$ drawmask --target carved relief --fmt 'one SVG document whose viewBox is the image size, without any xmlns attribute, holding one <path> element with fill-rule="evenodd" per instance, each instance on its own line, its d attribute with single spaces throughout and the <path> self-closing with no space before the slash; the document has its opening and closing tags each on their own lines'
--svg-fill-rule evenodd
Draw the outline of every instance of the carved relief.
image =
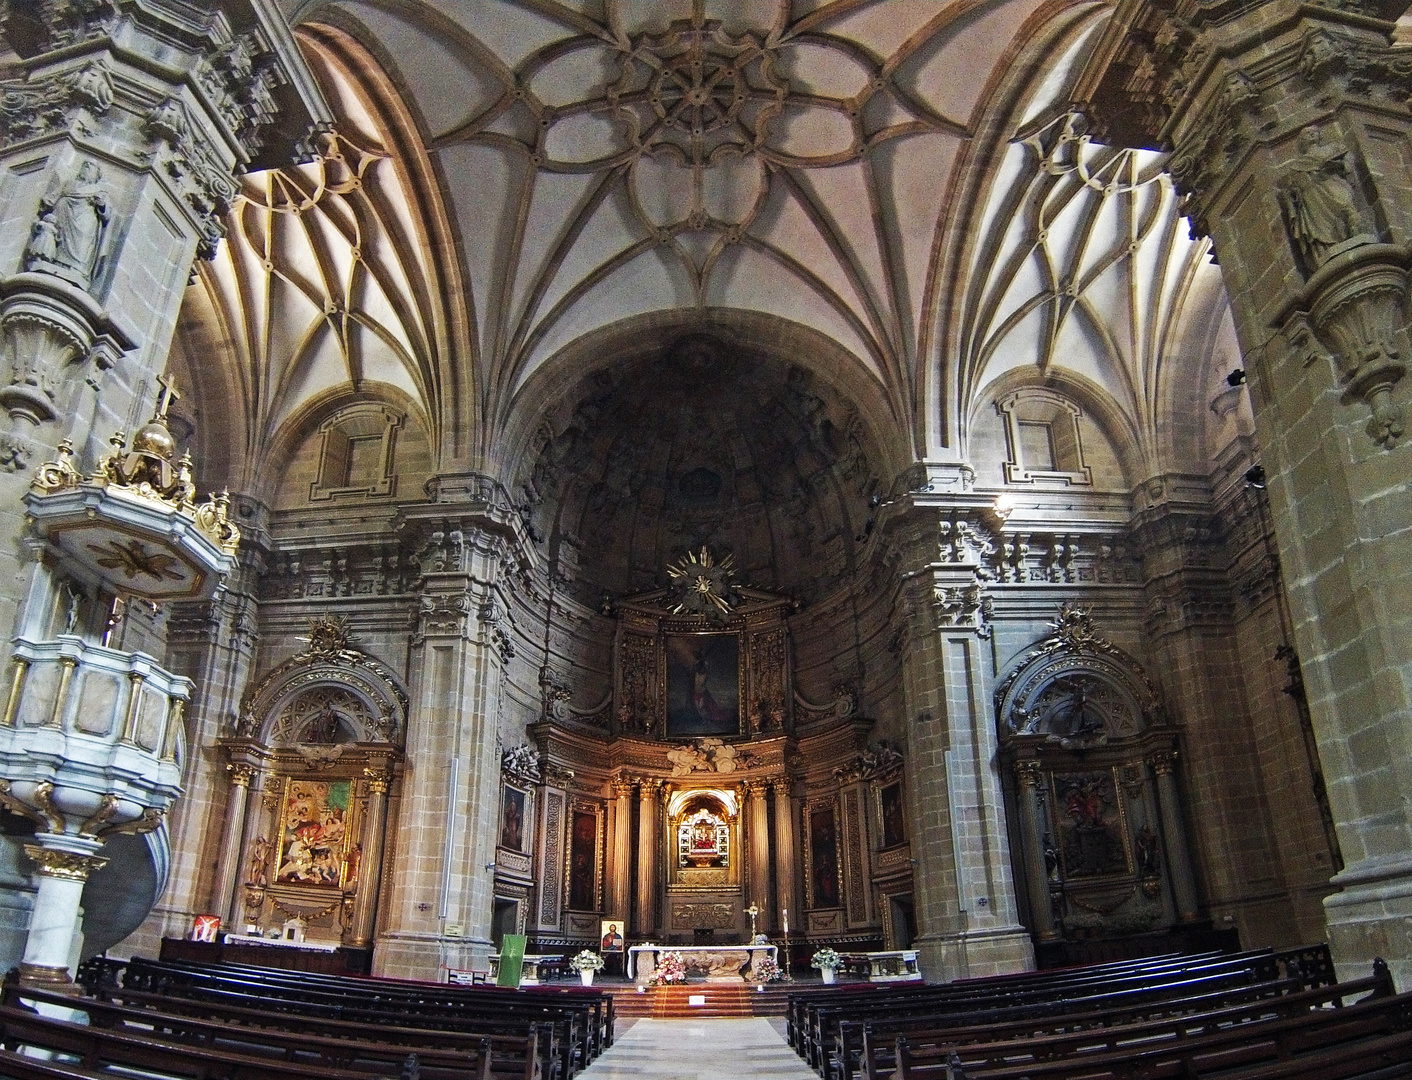
<svg viewBox="0 0 1412 1080">
<path fill-rule="evenodd" d="M 562 854 L 564 814 L 564 798 L 560 793 L 550 791 L 545 795 L 544 853 L 542 861 L 543 877 L 540 888 L 540 902 L 539 921 L 541 926 L 557 926 L 559 921 L 559 906 L 563 877 Z"/>
<path fill-rule="evenodd" d="M 866 921 L 866 898 L 863 891 L 866 887 L 862 866 L 862 843 L 860 809 L 857 789 L 843 792 L 845 825 L 844 852 L 846 869 L 848 917 L 851 924 L 858 924 Z"/>
<path fill-rule="evenodd" d="M 751 684 L 755 692 L 754 700 L 750 703 L 752 724 L 757 732 L 782 730 L 786 720 L 788 673 L 786 669 L 786 642 L 783 628 L 751 635 L 748 656 Z"/>
<path fill-rule="evenodd" d="M 672 906 L 673 925 L 675 929 L 691 929 L 700 928 L 727 929 L 733 927 L 735 919 L 732 905 L 727 903 L 677 903 Z"/>
<path fill-rule="evenodd" d="M 1299 155 L 1289 162 L 1287 172 L 1278 185 L 1279 200 L 1291 242 L 1299 255 L 1306 275 L 1313 273 L 1333 255 L 1355 245 L 1376 242 L 1375 229 L 1348 159 L 1349 151 L 1342 141 L 1326 137 L 1321 128 L 1305 128 L 1298 136 Z"/>
<path fill-rule="evenodd" d="M 660 692 L 657 668 L 657 650 L 654 638 L 632 633 L 625 633 L 622 638 L 620 667 L 621 673 L 621 695 L 618 707 L 619 726 L 625 731 L 647 733 L 654 729 L 660 710 Z"/>
</svg>

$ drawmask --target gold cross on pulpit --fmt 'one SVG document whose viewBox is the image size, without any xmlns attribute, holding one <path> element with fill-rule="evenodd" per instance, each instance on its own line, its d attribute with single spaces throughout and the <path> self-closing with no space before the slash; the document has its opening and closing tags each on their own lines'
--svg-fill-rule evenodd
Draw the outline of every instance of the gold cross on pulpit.
<svg viewBox="0 0 1412 1080">
<path fill-rule="evenodd" d="M 156 411 L 156 418 L 163 420 L 167 418 L 168 411 L 172 402 L 180 398 L 175 378 L 164 375 L 159 376 L 157 380 L 161 388 L 159 393 Z"/>
</svg>

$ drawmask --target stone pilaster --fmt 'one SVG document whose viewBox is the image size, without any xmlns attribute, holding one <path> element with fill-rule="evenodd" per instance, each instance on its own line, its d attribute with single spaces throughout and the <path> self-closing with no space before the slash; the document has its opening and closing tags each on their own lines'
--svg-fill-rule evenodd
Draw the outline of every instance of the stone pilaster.
<svg viewBox="0 0 1412 1080">
<path fill-rule="evenodd" d="M 897 554 L 905 606 L 903 672 L 910 821 L 915 822 L 917 944 L 927 979 L 938 980 L 1032 968 L 1033 951 L 1028 932 L 1019 924 L 997 767 L 996 726 L 987 698 L 993 674 L 986 668 L 984 642 L 989 633 L 989 602 L 984 589 L 994 575 L 993 509 L 988 501 L 968 495 L 969 470 L 955 468 L 952 493 L 913 492 L 889 507 L 881 524 Z"/>
<path fill-rule="evenodd" d="M 423 538 L 419 556 L 423 579 L 411 654 L 411 704 L 406 745 L 406 759 L 414 764 L 405 778 L 397 827 L 401 841 L 389 869 L 394 888 L 373 957 L 376 974 L 433 979 L 440 962 L 459 967 L 485 966 L 489 954 L 501 759 L 497 736 L 505 664 L 511 654 L 506 623 L 510 582 L 535 555 L 503 488 L 486 476 L 437 477 L 430 485 L 434 502 L 405 510 L 401 527 Z M 448 924 L 461 926 L 461 937 L 444 935 Z"/>
<path fill-rule="evenodd" d="M 1408 273 L 1412 260 L 1412 169 L 1404 149 L 1412 122 L 1405 86 L 1412 60 L 1391 45 L 1392 24 L 1378 19 L 1400 6 L 1296 3 L 1214 4 L 1166 0 L 1129 6 L 1111 28 L 1083 85 L 1103 138 L 1171 148 L 1170 166 L 1196 230 L 1210 235 L 1225 278 L 1247 371 L 1308 703 L 1345 867 L 1332 881 L 1342 890 L 1325 900 L 1329 939 L 1342 976 L 1365 971 L 1375 955 L 1386 957 L 1401 988 L 1412 984 L 1412 811 L 1403 793 L 1412 789 L 1412 520 L 1404 488 L 1412 453 L 1406 438 Z"/>
<path fill-rule="evenodd" d="M 220 916 L 224 927 L 230 928 L 236 923 L 243 904 L 237 895 L 239 891 L 239 874 L 248 804 L 250 800 L 250 784 L 255 769 L 245 762 L 233 762 L 227 765 L 229 776 L 229 789 L 221 835 L 219 860 L 208 907 L 209 912 Z"/>
</svg>

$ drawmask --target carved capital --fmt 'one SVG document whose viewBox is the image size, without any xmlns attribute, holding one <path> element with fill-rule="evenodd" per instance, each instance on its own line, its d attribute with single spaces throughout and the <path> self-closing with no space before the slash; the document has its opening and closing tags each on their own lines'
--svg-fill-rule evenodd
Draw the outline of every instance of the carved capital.
<svg viewBox="0 0 1412 1080">
<path fill-rule="evenodd" d="M 246 763 L 235 762 L 227 764 L 226 768 L 229 773 L 232 786 L 248 788 L 254 775 L 254 767 Z"/>
<path fill-rule="evenodd" d="M 622 799 L 629 798 L 635 785 L 632 776 L 621 775 L 614 778 L 611 782 L 611 787 L 615 798 Z"/>
<path fill-rule="evenodd" d="M 777 777 L 769 779 L 769 783 L 775 794 L 777 800 L 783 800 L 788 799 L 792 796 L 794 785 L 794 780 L 789 777 Z"/>
<path fill-rule="evenodd" d="M 390 785 L 391 779 L 385 770 L 365 767 L 363 772 L 368 782 L 368 789 L 371 794 L 387 795 Z"/>
<path fill-rule="evenodd" d="M 1014 767 L 1018 780 L 1027 787 L 1034 788 L 1040 785 L 1042 773 L 1040 762 L 1036 760 L 1017 760 Z"/>
<path fill-rule="evenodd" d="M 763 802 L 766 797 L 770 782 L 761 778 L 743 780 L 742 786 L 752 800 Z"/>
<path fill-rule="evenodd" d="M 1156 752 L 1148 756 L 1147 763 L 1157 776 L 1169 776 L 1174 773 L 1177 754 L 1176 750 L 1166 750 Z"/>
<path fill-rule="evenodd" d="M 37 864 L 40 875 L 81 882 L 87 881 L 90 874 L 108 863 L 107 857 L 81 854 L 49 848 L 36 844 L 24 844 L 25 855 Z"/>
</svg>

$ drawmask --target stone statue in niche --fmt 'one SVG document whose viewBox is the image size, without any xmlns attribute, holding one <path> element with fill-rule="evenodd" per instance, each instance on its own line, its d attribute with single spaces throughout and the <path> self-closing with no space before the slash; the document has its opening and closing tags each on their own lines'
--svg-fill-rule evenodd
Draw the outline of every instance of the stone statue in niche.
<svg viewBox="0 0 1412 1080">
<path fill-rule="evenodd" d="M 34 225 L 25 258 L 25 270 L 50 273 L 64 278 L 86 290 L 101 268 L 103 243 L 110 217 L 110 209 L 106 190 L 101 186 L 102 172 L 98 164 L 90 160 L 84 162 L 75 178 L 63 183 L 55 181 L 41 199 L 39 220 Z"/>
<path fill-rule="evenodd" d="M 1375 231 L 1356 189 L 1345 146 L 1335 141 L 1326 141 L 1318 128 L 1309 128 L 1301 132 L 1298 141 L 1299 153 L 1287 166 L 1287 174 L 1280 186 L 1279 198 L 1289 234 L 1309 274 L 1315 271 L 1338 250 L 1359 244 L 1376 242 Z"/>
</svg>

